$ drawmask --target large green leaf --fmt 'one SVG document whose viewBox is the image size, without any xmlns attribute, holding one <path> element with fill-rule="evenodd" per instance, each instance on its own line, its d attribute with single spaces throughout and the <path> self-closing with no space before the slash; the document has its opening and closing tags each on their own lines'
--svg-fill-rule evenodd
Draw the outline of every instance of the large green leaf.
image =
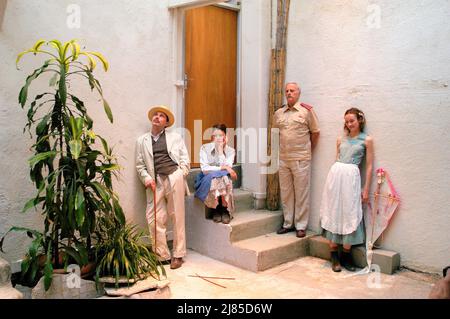
<svg viewBox="0 0 450 319">
<path fill-rule="evenodd" d="M 18 54 L 17 58 L 16 59 L 16 67 L 18 70 L 18 64 L 21 59 L 25 54 L 30 53 L 34 51 L 33 49 L 29 49 L 29 50 L 24 51 Z"/>
<path fill-rule="evenodd" d="M 99 167 L 100 170 L 105 171 L 110 171 L 119 170 L 120 168 L 121 167 L 117 164 L 104 164 Z"/>
<path fill-rule="evenodd" d="M 22 213 L 26 212 L 29 209 L 38 205 L 38 204 L 46 199 L 46 197 L 35 197 L 37 198 L 33 198 L 28 201 L 27 202 L 22 210 Z"/>
<path fill-rule="evenodd" d="M 81 227 L 83 225 L 85 218 L 86 209 L 85 208 L 85 199 L 83 189 L 79 185 L 75 198 L 75 209 L 76 219 L 77 225 Z"/>
<path fill-rule="evenodd" d="M 79 55 L 83 55 L 87 57 L 88 58 L 89 66 L 89 71 L 91 71 L 91 72 L 95 69 L 96 65 L 96 61 L 95 60 L 89 53 L 85 52 L 80 52 Z"/>
<path fill-rule="evenodd" d="M 81 257 L 79 252 L 73 248 L 68 246 L 65 246 L 64 249 L 65 252 L 74 259 L 77 264 L 81 266 L 84 265 Z"/>
<path fill-rule="evenodd" d="M 47 151 L 49 152 L 39 153 L 32 157 L 28 160 L 31 167 L 33 169 L 37 163 L 41 162 L 50 158 L 52 158 L 56 156 L 57 152 L 55 151 Z"/>
<path fill-rule="evenodd" d="M 72 116 L 70 118 L 70 123 L 72 135 L 73 139 L 79 139 L 81 136 L 83 132 L 83 128 L 84 120 L 82 117 L 78 117 L 76 118 Z"/>
<path fill-rule="evenodd" d="M 113 206 L 116 218 L 117 218 L 121 225 L 125 225 L 125 216 L 123 212 L 123 210 L 119 202 L 116 198 L 113 198 Z"/>
<path fill-rule="evenodd" d="M 79 253 L 81 262 L 81 265 L 85 265 L 88 264 L 89 260 L 89 256 L 88 252 L 84 243 L 80 243 L 78 242 L 74 245 L 76 245 L 76 248 Z"/>
<path fill-rule="evenodd" d="M 62 49 L 63 50 L 61 42 L 58 40 L 55 39 L 48 42 L 48 43 L 54 47 L 58 52 L 59 57 L 62 58 L 62 53 L 63 53 Z"/>
<path fill-rule="evenodd" d="M 74 40 L 71 44 L 72 48 L 72 61 L 73 61 L 77 60 L 80 52 L 80 45 L 75 41 Z"/>
<path fill-rule="evenodd" d="M 110 198 L 110 196 L 106 187 L 102 185 L 99 182 L 95 181 L 91 182 L 91 183 L 97 191 L 103 202 L 106 204 L 109 202 Z"/>
<path fill-rule="evenodd" d="M 101 54 L 97 52 L 85 52 L 91 55 L 93 55 L 98 58 L 101 62 L 106 73 L 107 70 L 108 72 L 109 64 L 105 57 Z"/>
<path fill-rule="evenodd" d="M 113 117 L 111 109 L 107 101 L 103 97 L 103 104 L 105 112 L 106 113 L 108 118 L 111 123 L 113 123 Z"/>
<path fill-rule="evenodd" d="M 66 77 L 66 70 L 64 65 L 63 64 L 60 68 L 60 74 L 59 87 L 59 91 L 58 89 L 60 100 L 61 101 L 63 108 L 66 104 L 67 96 Z"/>
<path fill-rule="evenodd" d="M 32 74 L 27 77 L 25 84 L 20 91 L 19 96 L 19 102 L 23 109 L 27 99 L 28 91 L 29 86 L 32 82 L 34 80 L 40 75 L 48 68 L 50 60 L 48 60 L 44 62 L 43 66 L 35 70 Z"/>
<path fill-rule="evenodd" d="M 41 121 L 36 127 L 36 134 L 39 136 L 46 135 L 48 131 L 48 122 L 51 117 L 51 114 L 47 114 L 47 115 L 43 117 Z"/>
<path fill-rule="evenodd" d="M 42 39 L 41 39 L 37 41 L 32 48 L 32 50 L 36 53 L 39 49 L 46 41 Z"/>
<path fill-rule="evenodd" d="M 75 159 L 75 160 L 79 158 L 82 148 L 82 144 L 81 140 L 70 140 L 69 143 L 70 151 L 73 159 Z"/>
</svg>

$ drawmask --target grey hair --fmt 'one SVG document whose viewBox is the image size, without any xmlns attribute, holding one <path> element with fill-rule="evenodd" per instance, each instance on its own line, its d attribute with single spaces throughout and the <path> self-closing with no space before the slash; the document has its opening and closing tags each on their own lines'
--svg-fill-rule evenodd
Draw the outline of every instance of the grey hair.
<svg viewBox="0 0 450 319">
<path fill-rule="evenodd" d="M 285 84 L 285 88 L 290 84 L 295 85 L 298 89 L 300 93 L 301 91 L 301 89 L 297 82 L 295 82 L 291 81 L 293 82 L 288 82 Z"/>
</svg>

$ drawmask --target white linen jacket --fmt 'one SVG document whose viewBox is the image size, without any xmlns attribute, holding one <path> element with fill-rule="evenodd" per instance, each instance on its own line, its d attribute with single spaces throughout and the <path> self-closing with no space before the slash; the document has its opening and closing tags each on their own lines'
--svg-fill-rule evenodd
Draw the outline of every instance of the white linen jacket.
<svg viewBox="0 0 450 319">
<path fill-rule="evenodd" d="M 138 138 L 136 144 L 136 167 L 140 180 L 145 185 L 146 180 L 154 181 L 156 180 L 154 168 L 152 142 L 152 137 L 151 132 L 147 132 Z M 178 133 L 172 132 L 166 130 L 165 133 L 168 153 L 170 157 L 178 166 L 183 172 L 183 176 L 185 177 L 189 174 L 190 164 L 190 159 L 184 142 L 182 138 Z M 187 186 L 186 182 L 184 186 Z"/>
</svg>

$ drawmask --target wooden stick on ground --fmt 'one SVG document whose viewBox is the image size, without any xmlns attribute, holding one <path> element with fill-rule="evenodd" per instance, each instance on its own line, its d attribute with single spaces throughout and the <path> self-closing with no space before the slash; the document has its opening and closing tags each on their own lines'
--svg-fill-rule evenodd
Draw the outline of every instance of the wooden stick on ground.
<svg viewBox="0 0 450 319">
<path fill-rule="evenodd" d="M 218 284 L 203 277 L 197 274 L 196 275 L 197 277 L 202 279 L 208 282 L 223 288 L 227 288 L 225 286 Z"/>
<path fill-rule="evenodd" d="M 216 279 L 232 280 L 235 280 L 235 278 L 227 277 L 222 277 L 206 276 L 202 276 L 203 278 Z M 187 275 L 190 277 L 200 277 L 197 275 Z"/>
</svg>

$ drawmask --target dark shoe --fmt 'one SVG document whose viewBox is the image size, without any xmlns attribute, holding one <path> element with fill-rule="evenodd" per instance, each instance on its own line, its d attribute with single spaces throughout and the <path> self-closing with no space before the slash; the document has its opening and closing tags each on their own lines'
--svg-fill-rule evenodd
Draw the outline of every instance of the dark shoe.
<svg viewBox="0 0 450 319">
<path fill-rule="evenodd" d="M 352 257 L 351 252 L 347 252 L 343 250 L 342 253 L 342 258 L 341 263 L 343 267 L 347 270 L 351 272 L 354 272 L 356 269 L 354 265 Z"/>
<path fill-rule="evenodd" d="M 284 227 L 280 228 L 277 232 L 277 234 L 285 234 L 289 232 L 295 231 L 295 229 L 293 228 L 285 228 Z"/>
<path fill-rule="evenodd" d="M 231 219 L 230 215 L 227 211 L 226 213 L 223 213 L 221 217 L 222 223 L 225 224 L 229 224 Z"/>
<path fill-rule="evenodd" d="M 335 272 L 341 272 L 341 266 L 339 260 L 338 253 L 337 251 L 333 251 L 331 252 L 331 256 L 332 270 Z"/>
<path fill-rule="evenodd" d="M 305 237 L 306 235 L 306 234 L 305 230 L 297 230 L 296 233 L 296 237 L 301 238 Z"/>
<path fill-rule="evenodd" d="M 170 265 L 170 269 L 177 269 L 181 267 L 183 262 L 183 259 L 182 258 L 178 258 L 174 257 L 175 258 L 172 258 Z"/>
<path fill-rule="evenodd" d="M 165 260 L 159 261 L 162 265 L 169 265 L 171 263 L 171 259 L 167 259 L 169 260 Z"/>
<path fill-rule="evenodd" d="M 222 220 L 222 214 L 220 212 L 216 211 L 213 214 L 213 221 L 216 223 L 220 223 Z"/>
</svg>

